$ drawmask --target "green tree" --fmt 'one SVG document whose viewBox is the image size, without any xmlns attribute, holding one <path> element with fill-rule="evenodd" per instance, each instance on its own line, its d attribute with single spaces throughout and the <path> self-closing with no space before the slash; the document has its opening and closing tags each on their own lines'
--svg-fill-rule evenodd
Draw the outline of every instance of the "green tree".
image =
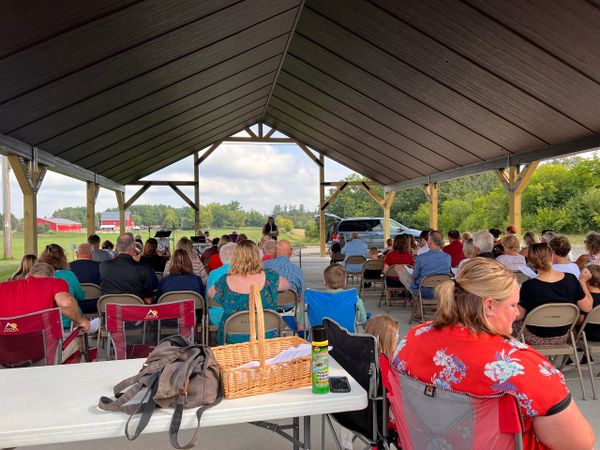
<svg viewBox="0 0 600 450">
<path fill-rule="evenodd" d="M 162 229 L 174 229 L 179 228 L 181 223 L 181 219 L 178 213 L 172 208 L 168 208 L 165 214 L 162 224 Z"/>
<path fill-rule="evenodd" d="M 275 218 L 275 222 L 277 223 L 279 229 L 283 231 L 290 232 L 294 229 L 294 225 L 292 221 L 288 219 L 281 215 L 280 215 Z"/>
</svg>

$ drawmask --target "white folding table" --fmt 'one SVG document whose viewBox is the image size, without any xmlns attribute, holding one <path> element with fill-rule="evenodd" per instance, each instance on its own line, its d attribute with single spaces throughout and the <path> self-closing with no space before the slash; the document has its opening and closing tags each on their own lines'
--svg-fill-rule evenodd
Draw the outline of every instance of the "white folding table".
<svg viewBox="0 0 600 450">
<path fill-rule="evenodd" d="M 144 359 L 134 359 L 59 366 L 36 367 L 0 370 L 0 448 L 14 447 L 101 439 L 124 435 L 124 428 L 128 415 L 121 413 L 100 411 L 97 406 L 100 396 L 112 396 L 112 387 L 123 379 L 137 373 L 143 364 Z M 338 365 L 336 361 L 330 358 L 330 375 L 347 376 L 351 385 L 351 393 L 316 395 L 307 387 L 237 399 L 226 399 L 220 404 L 206 411 L 202 417 L 201 426 L 205 427 L 243 423 L 253 423 L 284 435 L 286 429 L 294 428 L 293 436 L 285 437 L 294 443 L 294 448 L 310 449 L 310 416 L 364 409 L 367 405 L 367 392 Z M 143 433 L 167 432 L 171 421 L 172 409 L 157 409 Z M 197 421 L 194 408 L 184 411 L 181 429 L 196 428 Z M 271 425 L 265 421 L 294 417 L 294 427 Z M 304 442 L 299 441 L 299 416 L 304 418 Z"/>
</svg>

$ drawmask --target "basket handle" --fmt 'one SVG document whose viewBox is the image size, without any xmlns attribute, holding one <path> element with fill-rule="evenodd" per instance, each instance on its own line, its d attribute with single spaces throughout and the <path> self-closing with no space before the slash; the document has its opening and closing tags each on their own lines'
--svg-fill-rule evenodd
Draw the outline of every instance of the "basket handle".
<svg viewBox="0 0 600 450">
<path fill-rule="evenodd" d="M 265 339 L 264 314 L 260 292 L 256 284 L 252 284 L 250 287 L 249 302 L 249 317 L 250 341 L 254 342 L 258 339 L 259 360 L 260 368 L 264 370 L 265 362 Z M 256 324 L 258 324 L 258 330 L 256 330 Z"/>
</svg>

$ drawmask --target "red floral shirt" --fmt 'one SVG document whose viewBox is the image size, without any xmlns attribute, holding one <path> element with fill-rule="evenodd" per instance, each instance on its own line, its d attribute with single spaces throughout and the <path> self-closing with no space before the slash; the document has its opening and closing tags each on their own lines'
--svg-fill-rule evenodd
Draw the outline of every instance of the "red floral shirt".
<svg viewBox="0 0 600 450">
<path fill-rule="evenodd" d="M 533 432 L 532 419 L 537 416 L 545 416 L 551 410 L 550 414 L 558 412 L 569 405 L 570 395 L 561 372 L 552 364 L 529 346 L 519 341 L 485 333 L 474 333 L 463 327 L 447 327 L 440 329 L 434 328 L 431 322 L 426 322 L 411 329 L 399 343 L 392 360 L 392 367 L 424 382 L 429 383 L 440 388 L 482 396 L 487 396 L 509 391 L 516 398 L 525 423 L 524 448 L 531 449 L 546 449 L 544 445 L 538 441 Z"/>
</svg>

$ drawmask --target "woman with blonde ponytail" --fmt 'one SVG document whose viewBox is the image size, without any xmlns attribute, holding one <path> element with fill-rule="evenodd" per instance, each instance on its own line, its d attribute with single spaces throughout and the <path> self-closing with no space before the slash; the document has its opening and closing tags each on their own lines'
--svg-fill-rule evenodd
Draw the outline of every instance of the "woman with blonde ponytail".
<svg viewBox="0 0 600 450">
<path fill-rule="evenodd" d="M 449 281 L 439 286 L 436 292 L 439 304 L 435 319 L 414 327 L 399 343 L 393 357 L 391 376 L 397 376 L 396 371 L 400 371 L 434 387 L 479 396 L 487 396 L 509 393 L 517 399 L 524 421 L 524 449 L 562 448 L 575 449 L 591 449 L 595 438 L 591 427 L 571 398 L 561 373 L 546 359 L 530 347 L 511 337 L 512 323 L 519 315 L 519 287 L 513 273 L 493 259 L 476 257 L 465 263 L 455 281 Z"/>
</svg>

